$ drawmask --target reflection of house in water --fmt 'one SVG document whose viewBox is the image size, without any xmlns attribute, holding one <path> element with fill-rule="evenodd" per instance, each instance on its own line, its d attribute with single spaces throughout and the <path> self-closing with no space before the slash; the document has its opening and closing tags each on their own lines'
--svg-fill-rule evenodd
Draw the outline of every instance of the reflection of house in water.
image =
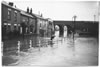
<svg viewBox="0 0 100 67">
<path fill-rule="evenodd" d="M 55 29 L 51 29 L 54 27 L 50 27 L 48 26 L 53 26 L 53 21 L 51 21 L 51 20 L 47 18 L 43 18 L 43 16 L 41 15 L 37 15 L 33 13 L 32 12 L 32 7 L 31 9 L 27 8 L 27 11 L 24 11 L 20 9 L 15 6 L 14 5 L 12 2 L 9 2 L 9 4 L 3 1 L 2 4 L 2 12 L 1 10 L 2 14 L 2 37 L 3 39 L 7 39 L 12 38 L 12 39 L 16 37 L 18 37 L 24 35 L 24 36 L 27 35 L 31 35 L 29 34 L 43 36 L 48 36 L 48 34 L 51 35 L 51 34 L 50 32 L 53 30 Z M 50 31 L 48 31 L 49 28 Z"/>
</svg>

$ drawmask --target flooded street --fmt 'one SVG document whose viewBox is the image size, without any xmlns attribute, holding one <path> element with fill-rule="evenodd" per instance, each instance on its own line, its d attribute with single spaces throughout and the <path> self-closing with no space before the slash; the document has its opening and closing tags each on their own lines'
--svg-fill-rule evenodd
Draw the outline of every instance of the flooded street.
<svg viewBox="0 0 100 67">
<path fill-rule="evenodd" d="M 76 40 L 75 41 L 73 45 L 73 40 L 70 38 L 66 38 L 65 40 L 62 38 L 58 38 L 55 40 L 54 41 L 53 47 L 52 47 L 49 45 L 46 46 L 48 47 L 33 47 L 28 49 L 27 52 L 25 52 L 21 51 L 19 56 L 11 55 L 11 57 L 15 58 L 13 59 L 17 58 L 17 63 L 12 63 L 7 65 L 10 66 L 28 66 L 35 65 L 35 66 L 37 65 L 42 66 L 46 65 L 46 67 L 49 65 L 50 66 L 60 65 L 71 66 L 97 66 L 98 64 L 98 43 L 96 38 L 88 37 L 78 37 L 74 39 Z"/>
<path fill-rule="evenodd" d="M 2 61 L 1 65 L 5 67 L 12 66 L 19 66 L 17 67 L 24 66 L 35 66 L 44 67 L 59 66 L 63 67 L 84 66 L 99 66 L 99 18 L 100 18 L 98 14 L 100 14 L 99 11 L 100 2 L 98 1 L 72 1 L 68 2 L 64 0 L 58 0 L 52 1 L 54 0 L 46 1 L 47 0 L 39 1 L 32 0 L 24 1 L 4 1 L 2 0 L 1 3 L 1 63 Z"/>
</svg>

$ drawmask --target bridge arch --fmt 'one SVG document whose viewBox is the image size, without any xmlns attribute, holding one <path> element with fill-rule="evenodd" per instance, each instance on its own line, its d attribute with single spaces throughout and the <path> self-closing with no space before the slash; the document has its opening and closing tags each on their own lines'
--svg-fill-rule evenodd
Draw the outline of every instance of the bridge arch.
<svg viewBox="0 0 100 67">
<path fill-rule="evenodd" d="M 55 25 L 55 35 L 59 36 L 59 37 L 63 36 L 63 34 L 64 30 L 62 25 Z"/>
<path fill-rule="evenodd" d="M 68 31 L 68 30 L 67 26 L 64 26 L 64 28 L 63 37 L 67 37 Z"/>
<path fill-rule="evenodd" d="M 64 25 L 64 35 L 62 36 L 66 37 L 72 34 L 73 29 L 72 26 L 68 25 Z"/>
<path fill-rule="evenodd" d="M 59 20 L 52 21 L 54 22 L 54 25 L 58 25 L 60 27 L 60 35 L 61 35 L 61 31 L 63 33 L 63 28 L 64 28 L 64 26 L 67 26 L 67 33 L 68 33 L 67 36 L 69 36 L 69 34 L 71 34 L 72 32 L 74 32 L 74 34 L 79 34 L 79 36 L 85 34 L 87 35 L 88 34 L 88 35 L 98 36 L 98 24 L 99 22 L 96 21 L 95 23 L 94 21 L 59 21 Z M 87 34 L 86 33 L 87 33 Z"/>
<path fill-rule="evenodd" d="M 70 33 L 71 35 L 72 31 L 72 27 L 69 25 L 62 25 L 56 24 L 55 27 L 55 34 L 57 34 L 57 36 L 61 37 L 65 37 L 69 36 Z M 59 35 L 58 36 L 58 34 L 59 34 Z"/>
</svg>

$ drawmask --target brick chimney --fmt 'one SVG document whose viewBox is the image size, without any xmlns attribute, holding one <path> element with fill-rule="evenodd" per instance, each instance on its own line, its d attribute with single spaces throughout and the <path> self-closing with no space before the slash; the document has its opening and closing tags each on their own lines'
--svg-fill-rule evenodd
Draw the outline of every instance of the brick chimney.
<svg viewBox="0 0 100 67">
<path fill-rule="evenodd" d="M 13 6 L 13 2 L 9 2 L 9 5 L 12 6 Z"/>
<path fill-rule="evenodd" d="M 29 7 L 27 7 L 27 13 L 29 13 Z"/>
<path fill-rule="evenodd" d="M 30 10 L 30 14 L 32 14 L 32 7 Z"/>
</svg>

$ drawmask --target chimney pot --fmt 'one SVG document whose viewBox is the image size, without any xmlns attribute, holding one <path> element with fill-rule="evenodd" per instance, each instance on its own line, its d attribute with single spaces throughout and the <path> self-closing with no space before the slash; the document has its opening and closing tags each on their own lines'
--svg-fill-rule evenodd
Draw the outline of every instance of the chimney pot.
<svg viewBox="0 0 100 67">
<path fill-rule="evenodd" d="M 29 7 L 27 7 L 27 13 L 29 13 Z"/>
<path fill-rule="evenodd" d="M 13 6 L 13 2 L 9 2 L 9 5 L 12 6 Z"/>
<path fill-rule="evenodd" d="M 32 7 L 30 10 L 30 14 L 32 14 Z"/>
</svg>

